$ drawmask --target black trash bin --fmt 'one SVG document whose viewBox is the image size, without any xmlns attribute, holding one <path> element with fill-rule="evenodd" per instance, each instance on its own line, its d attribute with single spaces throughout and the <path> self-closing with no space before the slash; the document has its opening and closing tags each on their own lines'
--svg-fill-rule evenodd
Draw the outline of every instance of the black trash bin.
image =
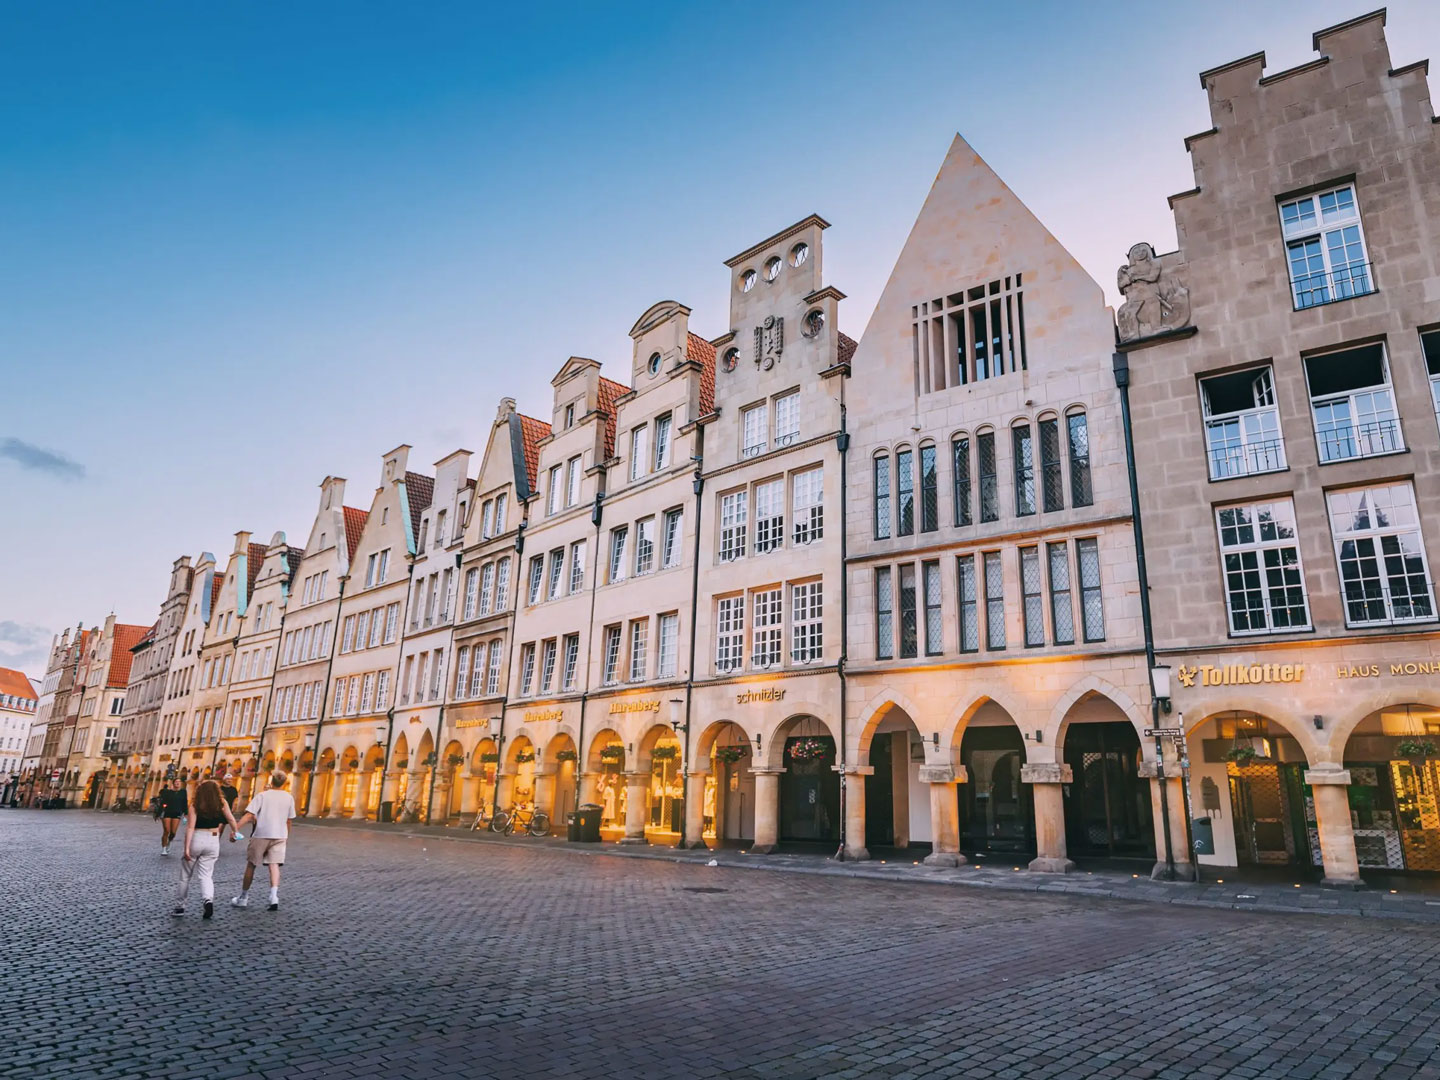
<svg viewBox="0 0 1440 1080">
<path fill-rule="evenodd" d="M 578 842 L 579 836 L 579 817 L 577 812 L 571 812 L 566 815 L 567 819 L 567 842 Z"/>
<path fill-rule="evenodd" d="M 394 805 L 393 800 L 384 800 L 380 803 L 378 820 L 383 823 L 392 822 Z"/>
<path fill-rule="evenodd" d="M 600 830 L 602 807 L 595 804 L 581 804 L 573 815 L 575 823 L 569 837 L 572 841 L 584 843 L 598 843 L 601 839 Z"/>
</svg>

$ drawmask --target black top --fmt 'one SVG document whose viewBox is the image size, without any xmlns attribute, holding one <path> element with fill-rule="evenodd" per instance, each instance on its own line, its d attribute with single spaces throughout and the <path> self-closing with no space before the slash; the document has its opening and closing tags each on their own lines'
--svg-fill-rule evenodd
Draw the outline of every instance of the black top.
<svg viewBox="0 0 1440 1080">
<path fill-rule="evenodd" d="M 188 793 L 183 787 L 179 789 L 165 788 L 160 794 L 161 806 L 164 813 L 168 816 L 184 816 L 188 811 Z"/>
<path fill-rule="evenodd" d="M 226 802 L 233 810 L 234 804 L 238 797 L 238 789 L 232 785 L 225 784 L 220 786 L 222 794 Z"/>
<path fill-rule="evenodd" d="M 223 811 L 212 815 L 206 815 L 197 811 L 196 820 L 196 828 L 202 830 L 215 829 L 227 823 Z"/>
</svg>

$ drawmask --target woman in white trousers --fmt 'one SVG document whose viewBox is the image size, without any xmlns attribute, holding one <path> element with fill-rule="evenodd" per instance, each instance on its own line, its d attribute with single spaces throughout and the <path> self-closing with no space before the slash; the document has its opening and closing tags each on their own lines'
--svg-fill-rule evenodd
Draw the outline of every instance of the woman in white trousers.
<svg viewBox="0 0 1440 1080">
<path fill-rule="evenodd" d="M 192 879 L 198 877 L 203 907 L 203 919 L 210 920 L 213 915 L 214 888 L 213 871 L 219 853 L 221 829 L 228 823 L 231 829 L 230 840 L 235 842 L 238 826 L 218 784 L 211 778 L 200 783 L 189 805 L 187 827 L 173 915 L 183 917 Z"/>
</svg>

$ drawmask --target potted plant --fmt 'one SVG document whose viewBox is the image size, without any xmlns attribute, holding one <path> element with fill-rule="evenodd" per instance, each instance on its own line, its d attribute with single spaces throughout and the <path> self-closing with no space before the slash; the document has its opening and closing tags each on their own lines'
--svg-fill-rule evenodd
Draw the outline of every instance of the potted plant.
<svg viewBox="0 0 1440 1080">
<path fill-rule="evenodd" d="M 667 761 L 674 760 L 678 757 L 679 751 L 679 747 L 674 745 L 661 745 L 653 748 L 651 752 L 651 757 L 653 761 Z"/>
<path fill-rule="evenodd" d="M 407 768 L 409 764 L 409 758 L 399 758 L 394 763 L 394 767 L 397 769 L 403 770 Z"/>
<path fill-rule="evenodd" d="M 1226 755 L 1226 760 L 1241 765 L 1249 764 L 1255 760 L 1259 755 L 1253 746 L 1248 744 L 1242 744 L 1233 747 Z"/>
<path fill-rule="evenodd" d="M 425 757 L 423 764 L 427 767 L 433 767 L 437 764 L 438 758 L 436 753 L 433 751 Z"/>
<path fill-rule="evenodd" d="M 797 740 L 789 745 L 786 752 L 792 761 L 808 761 L 820 759 L 830 752 L 830 743 L 826 740 L 811 737 Z"/>
<path fill-rule="evenodd" d="M 480 754 L 479 759 L 482 764 L 494 764 L 499 762 L 500 756 L 498 752 L 491 751 Z"/>
<path fill-rule="evenodd" d="M 320 766 L 320 770 L 328 772 L 335 770 L 335 761 L 333 758 L 323 762 Z"/>
<path fill-rule="evenodd" d="M 1440 751 L 1432 740 L 1408 738 L 1400 741 L 1396 747 L 1396 752 L 1400 757 L 1421 760 L 1435 757 Z"/>
<path fill-rule="evenodd" d="M 711 755 L 717 760 L 727 764 L 734 764 L 750 753 L 748 744 L 717 746 Z"/>
<path fill-rule="evenodd" d="M 521 750 L 516 753 L 516 763 L 528 763 L 535 761 L 535 754 L 533 750 Z"/>
<path fill-rule="evenodd" d="M 448 765 L 454 769 L 464 763 L 464 755 L 456 753 L 451 753 L 446 760 Z"/>
<path fill-rule="evenodd" d="M 577 760 L 578 756 L 577 752 L 572 748 L 566 748 L 557 752 L 555 756 L 557 762 L 572 762 Z"/>
<path fill-rule="evenodd" d="M 624 748 L 621 744 L 613 743 L 602 748 L 600 752 L 600 758 L 602 762 L 613 763 L 619 763 L 623 761 L 624 757 Z"/>
</svg>

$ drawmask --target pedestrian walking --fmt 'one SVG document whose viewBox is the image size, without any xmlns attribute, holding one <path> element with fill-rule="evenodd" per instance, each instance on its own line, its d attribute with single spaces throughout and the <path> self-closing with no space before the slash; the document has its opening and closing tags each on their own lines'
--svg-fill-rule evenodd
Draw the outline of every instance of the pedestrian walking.
<svg viewBox="0 0 1440 1080">
<path fill-rule="evenodd" d="M 291 820 L 296 816 L 295 800 L 285 788 L 288 778 L 282 770 L 276 770 L 271 774 L 269 788 L 251 798 L 244 813 L 239 820 L 241 827 L 250 820 L 255 823 L 247 849 L 247 862 L 240 894 L 232 899 L 232 905 L 241 908 L 248 907 L 249 894 L 256 868 L 263 865 L 268 868 L 269 878 L 268 911 L 278 911 L 281 870 L 284 863 Z"/>
<path fill-rule="evenodd" d="M 188 820 L 173 916 L 183 916 L 192 880 L 198 876 L 203 907 L 203 919 L 208 920 L 213 917 L 214 903 L 213 869 L 219 854 L 221 829 L 228 822 L 233 830 L 238 830 L 238 826 L 222 794 L 220 786 L 213 780 L 205 780 L 197 788 L 195 797 L 187 809 Z M 236 833 L 232 830 L 232 843 Z"/>
<path fill-rule="evenodd" d="M 188 797 L 182 780 L 178 776 L 170 780 L 170 785 L 160 793 L 161 807 L 162 839 L 161 855 L 168 856 L 170 845 L 176 834 L 181 820 L 188 814 Z"/>
<path fill-rule="evenodd" d="M 233 815 L 239 792 L 230 779 L 229 774 L 222 769 L 215 777 L 227 805 Z M 234 837 L 235 833 L 232 831 L 230 835 Z M 224 839 L 224 833 L 222 829 L 222 839 Z"/>
</svg>

